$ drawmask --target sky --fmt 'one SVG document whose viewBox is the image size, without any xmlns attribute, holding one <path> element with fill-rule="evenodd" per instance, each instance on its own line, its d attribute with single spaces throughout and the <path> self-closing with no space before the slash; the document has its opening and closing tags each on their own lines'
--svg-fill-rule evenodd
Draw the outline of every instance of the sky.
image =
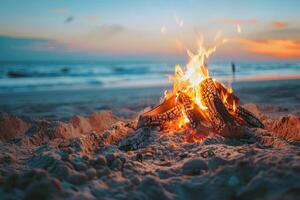
<svg viewBox="0 0 300 200">
<path fill-rule="evenodd" d="M 213 38 L 220 31 L 227 42 L 218 47 L 217 51 L 213 56 L 214 60 L 300 60 L 300 1 L 296 0 L 262 0 L 243 1 L 232 0 L 224 1 L 212 0 L 208 1 L 194 0 L 179 1 L 173 0 L 158 1 L 154 0 L 145 1 L 139 0 L 48 0 L 28 0 L 24 1 L 14 0 L 0 0 L 0 60 L 54 60 L 143 59 L 178 59 L 186 56 L 186 49 L 196 50 L 197 46 L 197 38 L 203 36 L 207 46 L 212 45 Z"/>
</svg>

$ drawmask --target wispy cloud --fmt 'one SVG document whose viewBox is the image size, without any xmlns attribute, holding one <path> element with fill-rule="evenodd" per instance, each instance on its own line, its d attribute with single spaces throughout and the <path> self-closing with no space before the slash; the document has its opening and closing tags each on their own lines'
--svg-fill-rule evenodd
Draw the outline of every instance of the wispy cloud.
<svg viewBox="0 0 300 200">
<path fill-rule="evenodd" d="M 56 42 L 55 40 L 47 39 L 34 38 L 18 37 L 0 36 L 0 46 L 1 46 L 0 50 L 13 51 L 59 51 L 63 51 L 66 49 L 66 45 L 62 43 Z"/>
<path fill-rule="evenodd" d="M 121 26 L 123 25 L 115 24 L 104 24 L 104 25 L 96 27 L 92 32 L 91 30 L 90 36 L 100 38 L 100 39 L 112 37 L 121 33 L 124 31 L 125 31 L 125 27 Z"/>
<path fill-rule="evenodd" d="M 240 40 L 240 42 L 246 49 L 247 50 L 254 53 L 259 54 L 272 56 L 276 58 L 300 58 L 300 40 L 284 39 L 275 39 L 257 40 L 244 39 Z"/>
<path fill-rule="evenodd" d="M 0 35 L 0 49 L 11 49 L 9 50 L 16 49 L 21 49 L 30 46 L 34 44 L 46 43 L 50 40 L 44 39 L 35 38 L 19 37 L 15 37 Z"/>
<path fill-rule="evenodd" d="M 56 13 L 61 14 L 66 14 L 68 11 L 68 9 L 64 7 L 58 7 L 53 9 L 50 11 Z"/>
<path fill-rule="evenodd" d="M 271 22 L 272 27 L 279 29 L 283 29 L 288 27 L 289 23 L 284 21 L 275 21 Z"/>
<path fill-rule="evenodd" d="M 265 25 L 264 24 L 264 29 L 260 29 L 259 31 L 253 32 L 248 35 L 251 39 L 260 40 L 272 39 L 276 39 L 283 40 L 281 39 L 287 40 L 291 39 L 292 40 L 300 40 L 300 29 L 296 27 L 297 28 L 292 28 L 288 26 L 287 28 L 270 28 L 270 23 Z"/>
<path fill-rule="evenodd" d="M 100 19 L 100 17 L 95 15 L 90 15 L 86 16 L 83 16 L 84 21 L 85 20 L 94 22 L 95 21 L 99 21 Z"/>
<path fill-rule="evenodd" d="M 222 22 L 220 23 L 227 24 L 232 24 L 234 25 L 238 24 L 242 25 L 251 24 L 257 24 L 259 21 L 256 19 L 237 19 L 225 18 L 218 21 Z"/>
<path fill-rule="evenodd" d="M 64 21 L 65 23 L 69 23 L 73 21 L 74 21 L 74 16 L 71 16 L 67 17 Z"/>
</svg>

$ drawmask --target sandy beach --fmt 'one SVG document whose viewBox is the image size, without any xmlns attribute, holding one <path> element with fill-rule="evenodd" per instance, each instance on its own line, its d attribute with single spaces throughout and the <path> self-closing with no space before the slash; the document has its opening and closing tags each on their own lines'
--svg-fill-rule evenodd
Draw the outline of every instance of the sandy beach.
<svg viewBox="0 0 300 200">
<path fill-rule="evenodd" d="M 124 117 L 131 117 L 131 112 L 139 112 L 147 107 L 156 105 L 160 100 L 165 90 L 171 88 L 171 85 L 149 87 L 113 88 L 109 88 L 103 89 L 95 88 L 79 90 L 66 90 L 23 92 L 12 92 L 0 93 L 0 110 L 9 113 L 22 117 L 37 118 L 42 118 L 58 120 L 60 119 L 65 120 L 76 114 L 85 116 L 101 110 L 112 110 L 114 114 Z M 300 107 L 300 79 L 289 79 L 285 80 L 256 80 L 248 81 L 246 80 L 234 82 L 232 85 L 234 92 L 240 99 L 244 103 L 252 102 L 261 105 L 279 106 L 284 114 L 293 113 L 297 114 Z M 272 113 L 272 109 L 263 111 Z"/>
<path fill-rule="evenodd" d="M 2 0 L 0 9 L 0 200 L 193 200 L 197 199 L 214 200 L 300 200 L 300 1 L 212 1 L 202 0 L 142 1 L 122 0 L 98 1 Z"/>
<path fill-rule="evenodd" d="M 191 143 L 184 141 L 185 132 L 162 133 L 152 130 L 136 129 L 138 115 L 157 104 L 166 87 L 76 90 L 62 91 L 0 93 L 0 108 L 1 112 L 0 129 L 0 195 L 1 199 L 195 199 L 199 198 L 210 199 L 297 199 L 300 194 L 300 161 L 299 147 L 300 137 L 300 79 L 292 80 L 244 81 L 233 83 L 234 92 L 241 100 L 243 107 L 249 110 L 265 124 L 265 129 L 254 128 L 242 138 L 236 139 L 225 138 L 219 135 L 208 135 L 203 141 Z M 123 147 L 128 138 L 140 134 L 142 139 L 137 149 L 129 150 Z"/>
</svg>

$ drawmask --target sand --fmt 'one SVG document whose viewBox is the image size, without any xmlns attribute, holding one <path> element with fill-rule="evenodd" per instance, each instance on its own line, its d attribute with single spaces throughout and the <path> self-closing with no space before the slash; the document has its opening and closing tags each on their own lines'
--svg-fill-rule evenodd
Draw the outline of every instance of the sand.
<svg viewBox="0 0 300 200">
<path fill-rule="evenodd" d="M 243 102 L 243 106 L 255 114 L 265 125 L 266 129 L 253 129 L 242 138 L 230 139 L 217 135 L 210 135 L 201 142 L 188 143 L 184 142 L 184 132 L 171 132 L 163 134 L 156 131 L 136 130 L 137 117 L 145 109 L 156 104 L 163 88 L 121 89 L 114 91 L 58 91 L 33 93 L 3 94 L 1 103 L 0 134 L 0 199 L 167 199 L 300 199 L 300 140 L 299 81 L 272 82 L 266 81 L 263 86 L 257 82 L 239 83 L 234 89 Z M 123 146 L 131 136 L 139 134 L 144 137 L 137 150 L 125 151 Z"/>
<path fill-rule="evenodd" d="M 58 120 L 67 120 L 72 116 L 77 114 L 82 116 L 86 116 L 100 110 L 110 109 L 117 115 L 132 118 L 134 113 L 130 113 L 131 111 L 138 112 L 149 106 L 153 106 L 157 104 L 164 91 L 172 86 L 166 86 L 164 87 L 126 88 L 100 89 L 92 88 L 94 89 L 59 91 L 16 92 L 0 93 L 0 111 L 10 113 L 20 117 L 31 118 L 40 118 Z M 261 105 L 270 106 L 269 110 L 262 110 L 271 114 L 272 112 L 286 114 L 297 114 L 300 108 L 300 79 L 294 80 L 248 81 L 234 82 L 233 87 L 235 94 L 241 99 L 243 103 L 252 102 Z M 276 105 L 276 108 L 271 107 Z"/>
</svg>

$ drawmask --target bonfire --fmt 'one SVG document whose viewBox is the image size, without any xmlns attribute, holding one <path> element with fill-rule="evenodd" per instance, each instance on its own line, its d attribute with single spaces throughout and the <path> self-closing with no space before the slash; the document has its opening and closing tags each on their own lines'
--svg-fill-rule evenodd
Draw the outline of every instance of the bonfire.
<svg viewBox="0 0 300 200">
<path fill-rule="evenodd" d="M 225 137 L 241 137 L 247 132 L 249 127 L 262 128 L 264 127 L 263 123 L 249 111 L 240 106 L 239 98 L 233 94 L 233 90 L 217 80 L 210 77 L 209 72 L 205 64 L 212 53 L 216 51 L 217 44 L 210 48 L 205 48 L 203 44 L 203 39 L 198 42 L 199 47 L 197 53 L 195 54 L 188 50 L 189 61 L 184 69 L 179 65 L 175 65 L 175 74 L 168 78 L 173 82 L 173 90 L 165 92 L 162 102 L 157 106 L 151 110 L 140 115 L 137 127 L 138 129 L 153 128 L 157 128 L 162 132 L 185 131 L 186 135 L 186 141 L 192 142 L 201 140 L 209 134 L 219 134 Z"/>
</svg>

